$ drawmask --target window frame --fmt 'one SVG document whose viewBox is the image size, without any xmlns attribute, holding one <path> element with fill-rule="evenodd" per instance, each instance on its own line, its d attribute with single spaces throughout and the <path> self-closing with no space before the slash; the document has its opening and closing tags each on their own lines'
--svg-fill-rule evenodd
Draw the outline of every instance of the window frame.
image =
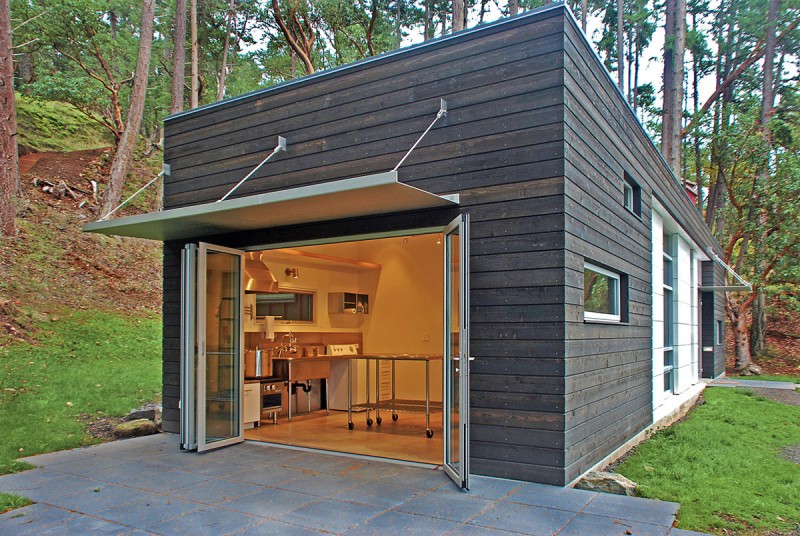
<svg viewBox="0 0 800 536">
<path fill-rule="evenodd" d="M 623 174 L 623 198 L 622 203 L 625 209 L 627 210 L 638 218 L 641 218 L 641 187 L 626 170 Z"/>
<path fill-rule="evenodd" d="M 591 311 L 587 311 L 584 303 L 584 308 L 583 315 L 584 321 L 612 323 L 620 323 L 622 320 L 622 274 L 614 272 L 591 263 L 592 262 L 584 261 L 584 278 L 587 269 L 604 276 L 615 282 L 614 297 L 615 313 L 613 314 Z"/>
</svg>

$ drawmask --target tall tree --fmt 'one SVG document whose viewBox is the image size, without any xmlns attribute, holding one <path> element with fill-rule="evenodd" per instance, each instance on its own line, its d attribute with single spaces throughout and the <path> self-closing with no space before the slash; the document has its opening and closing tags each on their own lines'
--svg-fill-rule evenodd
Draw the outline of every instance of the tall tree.
<svg viewBox="0 0 800 536">
<path fill-rule="evenodd" d="M 173 44 L 173 71 L 171 91 L 171 96 L 170 113 L 174 114 L 183 110 L 185 77 L 185 68 L 186 22 L 186 0 L 176 0 L 175 11 L 175 26 Z"/>
<path fill-rule="evenodd" d="M 301 0 L 289 2 L 283 9 L 278 0 L 272 0 L 272 14 L 282 33 L 284 38 L 295 55 L 302 61 L 306 74 L 310 74 L 316 71 L 313 58 L 316 37 L 310 14 L 310 7 Z"/>
<path fill-rule="evenodd" d="M 625 95 L 625 91 L 624 46 L 624 25 L 625 4 L 624 0 L 617 0 L 617 32 L 616 46 L 618 69 L 618 86 L 621 92 Z"/>
<path fill-rule="evenodd" d="M 682 104 L 684 73 L 684 56 L 686 37 L 686 0 L 666 0 L 665 7 L 665 41 L 664 45 L 663 98 L 662 128 L 661 137 L 661 151 L 666 161 L 676 177 L 681 177 L 681 124 L 683 108 Z"/>
<path fill-rule="evenodd" d="M 191 55 L 191 76 L 190 99 L 190 107 L 195 108 L 200 105 L 200 81 L 199 58 L 199 51 L 200 47 L 198 37 L 198 17 L 197 0 L 190 0 L 190 21 Z"/>
<path fill-rule="evenodd" d="M 13 57 L 10 0 L 0 0 L 0 237 L 15 236 L 15 220 L 16 206 L 15 199 L 19 190 L 19 179 L 17 137 L 17 128 L 14 96 L 13 71 Z"/>
<path fill-rule="evenodd" d="M 149 70 L 153 36 L 155 8 L 155 0 L 142 0 L 142 15 L 139 36 L 139 45 L 137 62 L 130 102 L 125 128 L 111 164 L 108 186 L 104 194 L 101 212 L 102 216 L 107 214 L 115 208 L 120 201 L 124 184 L 133 155 L 143 115 Z"/>
<path fill-rule="evenodd" d="M 455 32 L 463 30 L 465 28 L 466 12 L 465 0 L 452 0 L 452 31 Z"/>
<path fill-rule="evenodd" d="M 776 35 L 776 28 L 781 0 L 769 0 L 767 22 L 766 20 L 762 92 L 762 109 L 759 123 L 765 148 L 764 158 L 761 159 L 756 180 L 765 183 L 770 180 L 770 163 L 769 159 L 772 134 L 770 127 L 770 120 L 773 114 L 775 98 L 774 94 Z M 766 338 L 767 322 L 765 288 L 756 288 L 757 294 L 751 310 L 750 347 L 751 354 L 755 356 L 763 356 L 766 352 Z M 758 221 L 760 229 L 767 221 L 759 199 L 755 199 L 750 208 L 751 212 L 750 218 Z M 762 233 L 758 233 L 757 241 L 763 240 Z"/>
<path fill-rule="evenodd" d="M 221 100 L 225 97 L 226 85 L 226 79 L 228 75 L 228 59 L 230 48 L 230 39 L 232 23 L 236 13 L 235 0 L 229 0 L 228 10 L 226 14 L 226 20 L 224 42 L 223 46 L 221 66 L 218 79 L 218 83 L 216 99 L 217 101 Z"/>
</svg>

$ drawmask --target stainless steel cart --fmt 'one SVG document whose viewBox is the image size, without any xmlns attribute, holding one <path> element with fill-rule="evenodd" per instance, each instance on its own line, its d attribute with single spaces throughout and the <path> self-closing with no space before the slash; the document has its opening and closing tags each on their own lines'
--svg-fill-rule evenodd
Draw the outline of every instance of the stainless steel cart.
<svg viewBox="0 0 800 536">
<path fill-rule="evenodd" d="M 381 409 L 391 410 L 392 421 L 397 421 L 400 413 L 424 413 L 426 417 L 426 437 L 432 438 L 434 433 L 430 425 L 430 414 L 442 411 L 443 407 L 442 402 L 431 402 L 430 397 L 430 361 L 442 361 L 443 356 L 415 354 L 371 354 L 367 355 L 353 355 L 348 362 L 348 429 L 353 430 L 352 413 L 354 409 L 366 409 L 366 426 L 371 427 L 374 423 L 382 425 Z M 425 363 L 425 400 L 400 399 L 396 398 L 395 383 L 395 365 L 396 361 L 416 361 Z M 366 359 L 366 402 L 357 404 L 352 403 L 351 371 L 352 363 L 356 359 Z M 380 400 L 380 361 L 391 361 L 391 398 L 387 400 Z M 371 402 L 370 385 L 370 364 L 375 361 L 375 401 Z M 375 410 L 375 420 L 374 422 L 370 413 Z"/>
</svg>

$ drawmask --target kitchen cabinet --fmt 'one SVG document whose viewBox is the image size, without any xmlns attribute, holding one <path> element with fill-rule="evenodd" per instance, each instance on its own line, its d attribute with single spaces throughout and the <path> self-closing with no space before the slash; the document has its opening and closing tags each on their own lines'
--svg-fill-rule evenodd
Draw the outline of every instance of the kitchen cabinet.
<svg viewBox="0 0 800 536">
<path fill-rule="evenodd" d="M 244 384 L 243 397 L 243 420 L 245 424 L 245 428 L 251 428 L 257 425 L 260 421 L 261 416 L 260 403 L 260 382 L 249 382 Z"/>
<path fill-rule="evenodd" d="M 328 310 L 329 314 L 344 313 L 359 313 L 368 314 L 369 310 L 369 298 L 368 294 L 355 293 L 349 292 L 334 292 L 328 294 Z"/>
</svg>

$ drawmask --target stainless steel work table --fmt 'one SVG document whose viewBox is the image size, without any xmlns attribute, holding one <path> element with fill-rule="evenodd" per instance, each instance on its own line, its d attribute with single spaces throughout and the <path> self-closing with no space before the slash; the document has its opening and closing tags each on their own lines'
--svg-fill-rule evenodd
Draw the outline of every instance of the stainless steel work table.
<svg viewBox="0 0 800 536">
<path fill-rule="evenodd" d="M 375 422 L 379 425 L 383 422 L 379 412 L 383 408 L 391 409 L 393 421 L 398 421 L 398 413 L 426 413 L 426 437 L 433 438 L 433 431 L 430 426 L 430 413 L 442 411 L 442 402 L 431 402 L 430 397 L 430 361 L 442 361 L 442 355 L 413 354 L 352 354 L 350 355 L 324 355 L 303 357 L 295 356 L 287 356 L 273 357 L 273 362 L 287 362 L 287 380 L 291 397 L 291 382 L 312 379 L 324 379 L 326 383 L 326 411 L 329 406 L 329 392 L 327 380 L 330 376 L 330 370 L 322 370 L 314 364 L 328 363 L 328 368 L 333 361 L 348 360 L 347 373 L 348 429 L 353 430 L 352 412 L 354 408 L 367 409 L 366 425 L 372 426 L 371 410 L 375 410 L 376 416 Z M 395 365 L 396 361 L 413 361 L 425 363 L 425 400 L 397 399 L 395 389 Z M 366 359 L 366 402 L 358 404 L 352 403 L 352 360 Z M 384 360 L 392 361 L 391 380 L 392 396 L 390 400 L 380 401 L 379 370 L 378 362 Z M 370 400 L 370 364 L 373 360 L 375 362 L 376 396 L 375 403 Z M 293 373 L 293 365 L 304 365 L 311 364 L 311 369 L 299 375 Z M 288 420 L 292 419 L 292 406 L 290 397 L 288 405 Z"/>
<path fill-rule="evenodd" d="M 362 408 L 367 410 L 366 424 L 370 428 L 373 423 L 370 413 L 374 408 L 376 416 L 375 422 L 379 425 L 383 422 L 380 413 L 382 407 L 391 409 L 393 422 L 398 420 L 398 412 L 417 413 L 425 412 L 426 420 L 426 437 L 433 438 L 433 431 L 430 426 L 430 415 L 432 411 L 442 411 L 443 406 L 441 402 L 430 402 L 430 361 L 442 361 L 443 356 L 419 354 L 370 354 L 345 356 L 351 358 L 348 362 L 348 429 L 353 430 L 352 412 L 353 408 Z M 425 363 L 425 400 L 397 399 L 395 389 L 395 365 L 396 361 L 416 361 Z M 366 359 L 366 402 L 362 404 L 352 404 L 351 373 L 352 362 L 356 359 Z M 391 362 L 391 399 L 382 402 L 380 398 L 380 368 L 377 363 L 387 360 Z M 370 399 L 370 361 L 375 361 L 375 383 L 376 387 L 374 404 Z"/>
</svg>

